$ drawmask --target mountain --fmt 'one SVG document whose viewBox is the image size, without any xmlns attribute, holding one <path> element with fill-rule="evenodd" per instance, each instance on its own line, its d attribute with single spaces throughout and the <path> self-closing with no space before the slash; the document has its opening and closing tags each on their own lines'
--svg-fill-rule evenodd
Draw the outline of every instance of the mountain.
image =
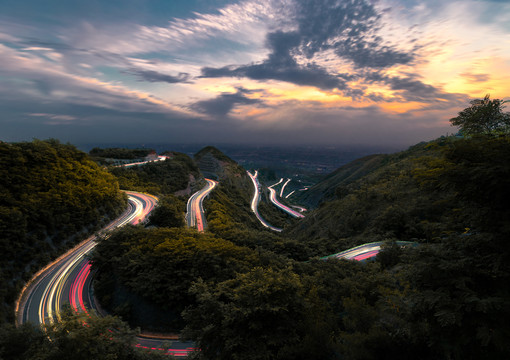
<svg viewBox="0 0 510 360">
<path fill-rule="evenodd" d="M 116 176 L 122 189 L 126 189 L 151 193 L 155 195 L 170 195 L 185 196 L 190 195 L 197 185 L 201 177 L 199 169 L 194 161 L 188 155 L 181 153 L 167 151 L 164 153 L 167 158 L 163 161 L 152 162 L 143 164 L 143 166 L 136 166 L 126 167 L 120 166 L 114 167 L 110 167 L 110 172 Z"/>
<path fill-rule="evenodd" d="M 441 139 L 428 143 L 420 143 L 404 151 L 389 155 L 375 155 L 362 158 L 341 167 L 302 195 L 302 199 L 311 205 L 318 204 L 318 208 L 308 213 L 305 218 L 286 231 L 287 236 L 309 243 L 316 242 L 324 252 L 317 255 L 325 255 L 345 249 L 358 244 L 386 239 L 411 240 L 421 239 L 426 241 L 439 236 L 445 227 L 451 210 L 457 202 L 448 201 L 453 196 L 451 191 L 446 189 L 440 193 L 436 193 L 421 185 L 416 173 L 424 161 L 439 161 L 443 157 L 441 149 L 448 146 L 448 142 L 454 140 Z"/>
<path fill-rule="evenodd" d="M 481 136 L 464 139 L 445 137 L 426 143 L 421 143 L 399 153 L 362 158 L 336 171 L 315 187 L 313 201 L 319 205 L 302 219 L 289 222 L 281 234 L 261 227 L 249 209 L 253 188 L 246 172 L 211 148 L 197 156 L 198 162 L 205 158 L 205 171 L 212 170 L 221 182 L 204 202 L 209 229 L 203 233 L 162 223 L 125 228 L 101 240 L 94 257 L 100 266 L 95 289 L 107 299 L 129 288 L 137 297 L 110 310 L 119 316 L 135 310 L 151 324 L 155 317 L 168 327 L 165 311 L 174 316 L 175 329 L 183 325 L 182 338 L 192 340 L 199 351 L 192 356 L 198 359 L 367 359 L 505 359 L 510 357 L 508 341 L 510 314 L 510 264 L 507 260 L 510 253 L 510 139 L 506 136 Z M 24 358 L 4 355 L 23 353 L 27 348 L 34 349 L 29 329 L 22 327 L 20 331 L 0 328 L 0 358 Z M 372 261 L 360 262 L 334 258 L 319 258 L 371 240 L 383 242 L 382 249 Z M 17 190 L 17 178 L 28 163 L 17 154 L 8 158 L 15 171 L 2 170 L 10 190 L 5 195 Z M 54 161 L 51 152 L 31 151 L 26 157 L 35 158 L 49 168 Z M 170 191 L 164 183 L 167 173 L 151 166 L 154 181 L 165 193 Z M 156 306 L 150 314 L 139 307 L 142 300 L 154 302 Z M 17 225 L 16 211 L 30 208 L 30 201 L 11 212 L 9 221 Z M 55 347 L 69 353 L 69 343 L 53 341 Z M 64 339 L 76 339 L 76 332 L 61 330 Z M 95 348 L 94 342 L 103 340 L 105 331 L 94 332 L 101 335 L 84 348 Z M 397 240 L 412 240 L 413 246 L 401 247 Z M 267 220 L 274 221 L 277 215 L 267 212 Z M 44 190 L 33 199 L 46 199 Z M 39 171 L 31 181 L 42 181 Z M 75 328 L 84 329 L 83 322 L 78 320 Z M 18 228 L 4 226 L 4 232 Z"/>
<path fill-rule="evenodd" d="M 234 176 L 237 177 L 245 175 L 245 170 L 234 161 L 218 149 L 212 146 L 207 146 L 194 155 L 194 159 L 203 175 L 218 180 Z"/>
<path fill-rule="evenodd" d="M 304 205 L 315 208 L 322 202 L 334 199 L 338 191 L 342 191 L 340 187 L 344 187 L 382 166 L 389 157 L 386 155 L 369 155 L 353 161 L 341 167 L 328 175 L 322 180 L 305 191 L 302 191 L 295 201 Z"/>
<path fill-rule="evenodd" d="M 74 146 L 60 143 L 56 140 L 34 140 L 33 142 L 15 143 L 0 143 L 0 279 L 2 284 L 0 294 L 0 322 L 12 317 L 12 305 L 15 299 L 17 287 L 33 273 L 70 246 L 97 230 L 113 217 L 123 210 L 126 203 L 125 195 L 120 192 L 117 180 L 110 174 L 91 161 L 87 154 L 77 150 Z"/>
</svg>

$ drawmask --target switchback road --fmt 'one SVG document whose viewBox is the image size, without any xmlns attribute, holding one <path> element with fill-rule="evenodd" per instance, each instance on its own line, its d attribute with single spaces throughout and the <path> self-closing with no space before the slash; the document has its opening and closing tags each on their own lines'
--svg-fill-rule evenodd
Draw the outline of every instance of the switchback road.
<svg viewBox="0 0 510 360">
<path fill-rule="evenodd" d="M 17 323 L 31 322 L 35 324 L 47 324 L 59 320 L 62 307 L 67 303 L 76 311 L 84 312 L 88 314 L 95 311 L 97 307 L 91 286 L 92 281 L 91 266 L 86 255 L 94 248 L 96 236 L 87 239 L 47 266 L 36 274 L 22 291 L 16 307 Z M 147 216 L 157 203 L 157 198 L 149 195 L 127 191 L 129 203 L 128 209 L 116 220 L 107 226 L 104 230 L 108 231 L 127 224 L 137 224 Z M 186 356 L 192 349 L 193 343 L 172 342 L 172 348 L 162 347 L 163 340 L 144 337 L 139 337 L 136 347 L 158 350 L 176 356 Z"/>
<path fill-rule="evenodd" d="M 216 186 L 219 183 L 210 179 L 205 179 L 207 183 L 206 186 L 191 196 L 188 201 L 187 206 L 186 222 L 189 227 L 196 227 L 198 231 L 203 232 L 207 226 L 203 206 L 203 201 Z"/>
</svg>

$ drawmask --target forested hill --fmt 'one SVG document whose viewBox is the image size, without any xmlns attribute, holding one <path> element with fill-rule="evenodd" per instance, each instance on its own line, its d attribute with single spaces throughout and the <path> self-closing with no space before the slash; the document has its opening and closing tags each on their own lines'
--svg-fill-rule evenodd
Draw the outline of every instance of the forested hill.
<svg viewBox="0 0 510 360">
<path fill-rule="evenodd" d="M 126 202 L 125 195 L 120 192 L 116 179 L 91 161 L 88 156 L 71 145 L 64 145 L 55 140 L 40 141 L 35 139 L 33 142 L 15 143 L 0 143 L 0 283 L 2 284 L 0 294 L 0 322 L 13 319 L 12 305 L 23 281 L 63 250 L 97 229 L 124 209 Z"/>
<path fill-rule="evenodd" d="M 411 231 L 414 225 L 402 218 L 399 222 L 406 222 L 405 229 L 386 231 L 385 219 L 395 227 L 399 217 L 415 214 L 416 208 L 435 203 L 430 197 L 435 196 L 427 190 L 420 189 L 418 182 L 413 178 L 413 170 L 418 166 L 417 159 L 425 157 L 438 159 L 441 155 L 440 148 L 447 143 L 446 138 L 428 143 L 420 143 L 404 151 L 389 155 L 377 155 L 365 157 L 354 161 L 340 168 L 304 193 L 311 192 L 306 198 L 303 194 L 303 199 L 308 199 L 309 203 L 320 204 L 318 208 L 311 212 L 293 228 L 289 229 L 289 236 L 306 239 L 322 239 L 324 243 L 333 239 L 332 250 L 344 247 L 337 240 L 349 238 L 356 243 L 358 236 L 360 242 L 376 241 L 387 235 L 387 231 L 405 240 L 420 236 Z M 434 219 L 434 223 L 440 220 Z M 439 196 L 444 197 L 443 193 Z"/>
<path fill-rule="evenodd" d="M 405 240 L 434 241 L 453 233 L 464 233 L 466 228 L 480 230 L 480 225 L 490 211 L 492 219 L 502 221 L 502 209 L 506 209 L 502 199 L 508 199 L 509 194 L 506 186 L 510 185 L 510 174 L 507 156 L 510 156 L 510 143 L 507 137 L 481 137 L 462 139 L 454 137 L 441 138 L 428 143 L 421 143 L 399 153 L 363 158 L 341 168 L 312 188 L 309 198 L 321 204 L 293 227 L 287 230 L 287 236 L 307 242 L 313 241 L 320 245 L 325 256 L 329 251 L 337 251 L 363 243 L 388 239 Z"/>
<path fill-rule="evenodd" d="M 164 152 L 169 157 L 164 161 L 155 162 L 142 165 L 144 166 L 120 167 L 111 167 L 110 170 L 112 174 L 116 176 L 122 189 L 146 192 L 156 195 L 190 195 L 194 189 L 195 184 L 201 177 L 199 170 L 195 163 L 190 157 L 185 154 L 177 152 Z"/>
<path fill-rule="evenodd" d="M 246 238 L 246 234 L 240 236 L 239 231 L 249 229 L 257 231 L 264 229 L 251 210 L 251 203 L 254 192 L 253 183 L 246 170 L 215 147 L 207 146 L 193 156 L 204 176 L 219 180 L 219 184 L 215 191 L 206 199 L 205 204 L 208 210 L 207 215 L 209 230 L 226 239 L 236 242 Z M 292 221 L 269 202 L 267 187 L 261 187 L 262 194 L 258 209 L 264 218 L 270 219 L 273 225 L 283 227 Z"/>
<path fill-rule="evenodd" d="M 382 166 L 388 158 L 388 155 L 369 155 L 353 161 L 341 167 L 325 177 L 325 178 L 310 188 L 306 191 L 300 192 L 298 197 L 294 200 L 303 205 L 314 208 L 318 206 L 321 202 L 332 200 L 337 196 L 339 191 L 341 192 L 342 188 L 357 180 Z"/>
<path fill-rule="evenodd" d="M 241 177 L 246 175 L 244 169 L 233 160 L 231 159 L 216 148 L 212 146 L 207 146 L 194 155 L 194 159 L 204 176 L 221 180 L 231 177 Z"/>
</svg>

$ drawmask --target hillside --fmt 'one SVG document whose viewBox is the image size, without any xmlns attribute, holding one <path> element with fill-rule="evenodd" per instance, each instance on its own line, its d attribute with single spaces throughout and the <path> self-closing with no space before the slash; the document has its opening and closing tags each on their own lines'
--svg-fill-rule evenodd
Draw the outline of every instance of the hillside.
<svg viewBox="0 0 510 360">
<path fill-rule="evenodd" d="M 204 176 L 210 176 L 219 180 L 218 188 L 206 199 L 205 204 L 208 209 L 207 220 L 211 231 L 215 232 L 232 241 L 242 241 L 246 236 L 239 237 L 238 229 L 258 231 L 266 229 L 260 224 L 251 210 L 251 203 L 254 191 L 253 184 L 245 169 L 213 146 L 208 146 L 197 153 L 194 157 Z M 259 207 L 259 211 L 264 218 L 271 219 L 271 223 L 282 228 L 292 223 L 291 219 L 273 206 L 269 201 L 267 190 L 263 189 Z"/>
<path fill-rule="evenodd" d="M 421 186 L 415 175 L 416 171 L 425 158 L 438 160 L 442 158 L 441 148 L 446 147 L 455 140 L 446 138 L 428 143 L 420 143 L 404 151 L 390 155 L 377 155 L 360 159 L 339 169 L 309 190 L 320 205 L 294 227 L 288 230 L 286 235 L 310 243 L 316 243 L 321 256 L 367 242 L 378 241 L 386 239 L 430 241 L 444 232 L 452 210 L 458 203 L 452 199 L 454 194 L 447 189 L 440 193 L 435 193 Z"/>
<path fill-rule="evenodd" d="M 122 167 L 109 167 L 110 172 L 117 178 L 122 189 L 146 192 L 157 195 L 165 194 L 183 196 L 191 194 L 196 184 L 200 179 L 200 172 L 194 161 L 190 157 L 185 154 L 177 152 L 166 152 L 168 158 L 164 161 L 149 163 L 142 166 Z"/>
<path fill-rule="evenodd" d="M 291 198 L 296 202 L 309 207 L 315 208 L 322 202 L 333 200 L 336 196 L 340 195 L 344 187 L 382 166 L 387 159 L 388 155 L 370 155 L 353 161 L 341 167 L 328 175 L 307 190 L 298 193 L 298 196 Z"/>
<path fill-rule="evenodd" d="M 182 223 L 162 220 L 121 229 L 102 239 L 92 255 L 93 265 L 97 270 L 95 288 L 105 308 L 137 325 L 156 331 L 182 330 L 181 336 L 194 342 L 199 351 L 193 354 L 194 359 L 346 359 L 351 360 L 374 359 L 507 359 L 510 355 L 508 340 L 510 333 L 510 266 L 507 260 L 510 253 L 510 162 L 510 138 L 503 136 L 482 136 L 465 139 L 450 137 L 416 145 L 401 153 L 366 158 L 344 167 L 317 186 L 326 196 L 318 201 L 320 205 L 301 220 L 289 224 L 283 233 L 274 233 L 261 227 L 248 209 L 253 187 L 235 163 L 209 155 L 220 166 L 221 182 L 204 203 L 209 227 L 205 233 L 179 227 Z M 370 262 L 318 258 L 359 244 L 377 240 L 384 241 L 383 250 Z M 413 246 L 399 247 L 396 240 L 412 240 Z M 165 206 L 177 206 L 173 197 L 168 195 Z M 19 333 L 9 331 L 5 337 L 13 336 L 22 344 Z"/>
<path fill-rule="evenodd" d="M 118 183 L 113 176 L 100 168 L 83 153 L 71 145 L 64 145 L 55 140 L 40 141 L 36 140 L 28 143 L 0 143 L 0 254 L 0 274 L 2 286 L 0 293 L 0 323 L 13 316 L 11 307 L 23 281 L 28 279 L 33 272 L 37 270 L 65 249 L 98 229 L 123 209 L 126 202 L 125 195 L 119 191 Z"/>
<path fill-rule="evenodd" d="M 227 178 L 237 177 L 241 177 L 245 175 L 245 170 L 233 160 L 224 154 L 218 149 L 212 146 L 207 146 L 194 155 L 194 159 L 204 176 L 207 177 L 218 180 L 223 180 Z"/>
</svg>

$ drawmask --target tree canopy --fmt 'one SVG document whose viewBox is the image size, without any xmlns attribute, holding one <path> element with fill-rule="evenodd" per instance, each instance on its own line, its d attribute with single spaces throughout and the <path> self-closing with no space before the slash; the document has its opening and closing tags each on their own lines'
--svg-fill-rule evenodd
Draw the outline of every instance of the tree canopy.
<svg viewBox="0 0 510 360">
<path fill-rule="evenodd" d="M 489 134 L 497 132 L 504 133 L 508 133 L 510 130 L 510 113 L 503 113 L 504 104 L 506 101 L 498 99 L 491 100 L 489 93 L 482 99 L 476 99 L 471 101 L 470 106 L 459 112 L 457 117 L 451 118 L 450 121 L 453 126 L 458 126 L 464 135 Z"/>
<path fill-rule="evenodd" d="M 55 139 L 45 141 L 37 140 L 19 143 L 0 143 L 0 283 L 0 322 L 14 315 L 9 307 L 14 303 L 16 288 L 20 286 L 23 280 L 27 280 L 32 272 L 37 270 L 69 246 L 84 238 L 123 210 L 126 203 L 126 197 L 119 189 L 118 183 L 112 175 L 102 169 L 85 154 L 69 144 L 62 144 Z"/>
<path fill-rule="evenodd" d="M 62 312 L 62 320 L 47 326 L 43 329 L 37 328 L 29 323 L 16 328 L 6 324 L 0 327 L 0 359 L 11 360 L 58 360 L 62 359 L 85 360 L 93 359 L 100 360 L 119 360 L 123 359 L 142 360 L 169 359 L 173 358 L 160 353 L 144 351 L 135 347 L 136 341 L 135 337 L 136 331 L 131 329 L 118 318 L 109 316 L 102 318 L 88 316 L 82 313 L 73 313 L 69 308 Z"/>
</svg>

